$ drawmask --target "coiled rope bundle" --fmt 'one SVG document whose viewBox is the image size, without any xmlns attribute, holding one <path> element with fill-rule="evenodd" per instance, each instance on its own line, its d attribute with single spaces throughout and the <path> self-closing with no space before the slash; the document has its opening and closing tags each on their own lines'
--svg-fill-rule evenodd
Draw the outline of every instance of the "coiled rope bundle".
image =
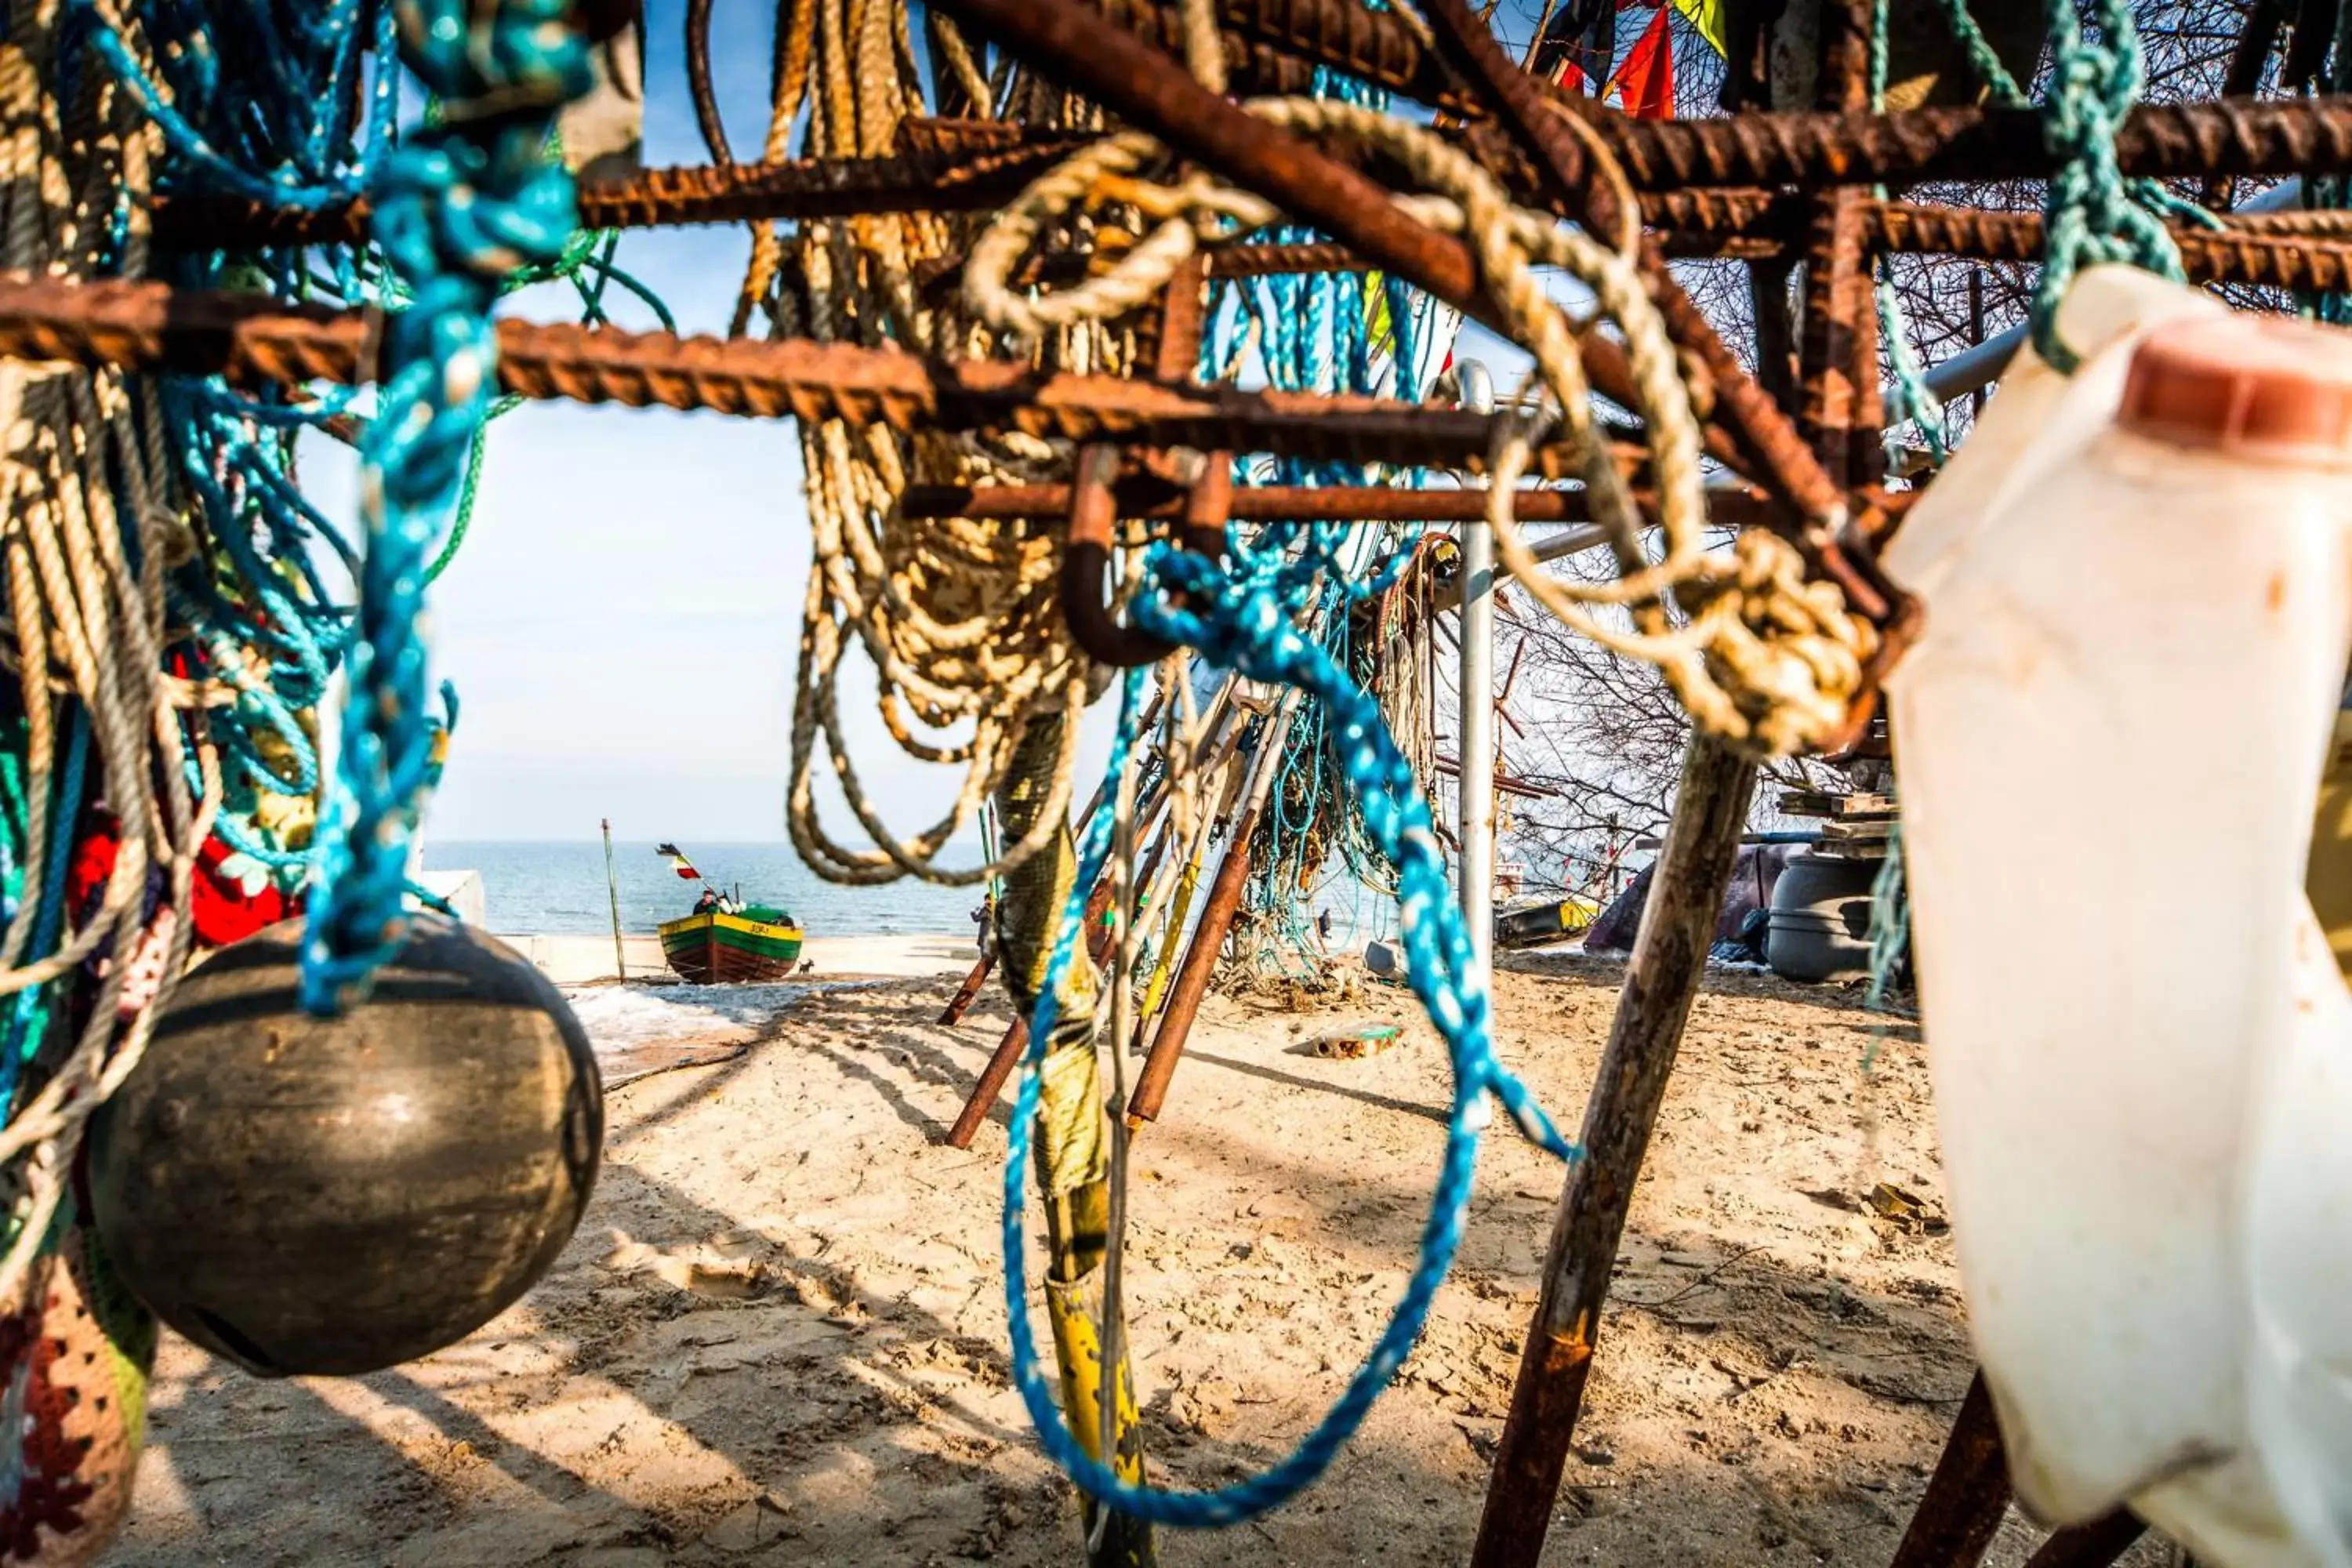
<svg viewBox="0 0 2352 1568">
<path fill-rule="evenodd" d="M 1010 775 L 1024 727 L 1044 713 L 1074 722 L 1093 692 L 1088 665 L 1069 640 L 1055 598 L 1063 550 L 1058 535 L 993 519 L 911 522 L 898 517 L 897 499 L 908 485 L 1067 479 L 1069 453 L 1045 441 L 900 435 L 835 420 L 803 424 L 799 435 L 814 550 L 796 672 L 787 816 L 793 845 L 816 873 L 835 882 L 872 886 L 910 877 L 950 885 L 979 884 L 1028 859 L 1057 831 L 1070 795 L 1070 750 L 1057 752 L 1045 810 L 988 864 L 942 865 L 945 848 Z M 762 310 L 778 333 L 953 355 L 988 351 L 995 338 L 952 307 L 925 303 L 914 284 L 917 265 L 947 254 L 961 237 L 937 215 L 890 215 L 807 223 L 789 237 L 773 225 L 758 228 L 735 325 L 740 332 Z M 892 0 L 797 5 L 780 44 L 766 156 L 781 159 L 805 109 L 808 156 L 882 157 L 893 153 L 903 121 L 924 106 L 903 4 Z M 839 690 L 843 666 L 857 651 L 874 667 L 883 726 L 907 756 L 961 769 L 954 800 L 931 826 L 906 835 L 882 818 L 853 761 Z M 1068 100 L 1024 83 L 981 80 L 951 25 L 934 16 L 934 40 L 979 112 L 1064 113 Z M 1075 369 L 1116 369 L 1132 358 L 1131 334 L 1090 323 L 1045 334 L 1029 345 L 1045 363 Z M 818 799 L 820 753 L 866 841 L 848 842 L 825 826 Z"/>
</svg>

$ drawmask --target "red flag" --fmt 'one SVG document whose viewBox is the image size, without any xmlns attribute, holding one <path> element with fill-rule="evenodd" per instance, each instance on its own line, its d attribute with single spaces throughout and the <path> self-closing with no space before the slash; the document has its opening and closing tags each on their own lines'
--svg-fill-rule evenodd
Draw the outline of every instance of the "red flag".
<svg viewBox="0 0 2352 1568">
<path fill-rule="evenodd" d="M 1580 95 L 1586 91 L 1586 79 L 1584 74 L 1572 58 L 1563 58 L 1554 79 L 1556 84 Z"/>
<path fill-rule="evenodd" d="M 1662 5 L 1619 69 L 1614 82 L 1628 113 L 1637 118 L 1665 119 L 1674 116 L 1675 92 L 1669 8 Z"/>
</svg>

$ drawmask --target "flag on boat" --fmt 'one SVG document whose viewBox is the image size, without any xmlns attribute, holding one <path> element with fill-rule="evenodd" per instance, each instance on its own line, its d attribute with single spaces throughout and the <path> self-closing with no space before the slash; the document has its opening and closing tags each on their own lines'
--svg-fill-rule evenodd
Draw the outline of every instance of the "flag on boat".
<svg viewBox="0 0 2352 1568">
<path fill-rule="evenodd" d="M 663 843 L 656 846 L 657 853 L 670 858 L 675 873 L 683 879 L 699 879 L 700 874 L 688 858 L 675 844 Z"/>
</svg>

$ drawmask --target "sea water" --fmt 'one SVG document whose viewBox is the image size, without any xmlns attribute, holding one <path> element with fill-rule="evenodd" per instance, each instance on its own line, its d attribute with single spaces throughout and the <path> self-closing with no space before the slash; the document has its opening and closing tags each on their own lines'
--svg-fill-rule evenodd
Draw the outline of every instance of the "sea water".
<svg viewBox="0 0 2352 1568">
<path fill-rule="evenodd" d="M 877 888 L 846 888 L 824 882 L 809 871 L 788 843 L 683 844 L 701 876 L 732 894 L 739 885 L 743 901 L 779 907 L 790 912 L 811 936 L 924 933 L 973 934 L 971 913 L 983 895 L 979 888 L 944 888 L 909 879 Z M 604 933 L 611 930 L 604 848 L 601 841 L 462 841 L 428 837 L 424 856 L 429 870 L 476 870 L 484 880 L 488 930 L 500 932 L 562 934 Z M 630 934 L 650 934 L 658 924 L 692 913 L 701 883 L 679 878 L 652 842 L 614 841 L 612 854 L 623 929 Z"/>
</svg>

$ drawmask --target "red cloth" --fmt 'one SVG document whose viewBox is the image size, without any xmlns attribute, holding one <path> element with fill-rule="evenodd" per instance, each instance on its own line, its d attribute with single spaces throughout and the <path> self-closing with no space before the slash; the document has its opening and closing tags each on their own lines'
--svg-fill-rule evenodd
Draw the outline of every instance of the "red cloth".
<svg viewBox="0 0 2352 1568">
<path fill-rule="evenodd" d="M 1615 83 L 1628 113 L 1638 118 L 1672 119 L 1675 110 L 1675 87 L 1669 7 L 1659 5 L 1652 22 L 1633 46 L 1615 75 Z"/>
<path fill-rule="evenodd" d="M 207 838 L 198 851 L 192 899 L 195 942 L 201 949 L 226 946 L 296 913 L 299 906 L 247 859 L 240 867 L 230 864 L 236 853 L 217 837 Z M 68 907 L 83 916 L 102 899 L 104 887 L 112 871 L 119 848 L 119 835 L 111 818 L 100 818 L 100 825 L 79 844 L 68 867 Z"/>
</svg>

